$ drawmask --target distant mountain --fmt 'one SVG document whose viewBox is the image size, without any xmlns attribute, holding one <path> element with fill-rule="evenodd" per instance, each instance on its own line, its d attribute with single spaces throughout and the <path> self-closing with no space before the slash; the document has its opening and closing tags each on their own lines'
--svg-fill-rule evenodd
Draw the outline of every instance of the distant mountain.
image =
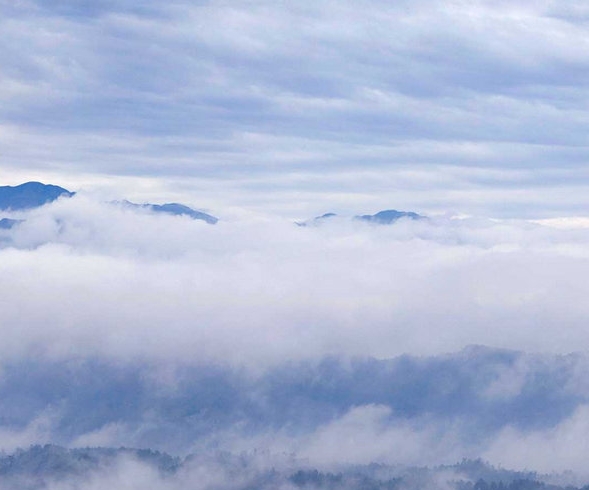
<svg viewBox="0 0 589 490">
<path fill-rule="evenodd" d="M 76 193 L 55 185 L 48 185 L 38 182 L 28 182 L 17 186 L 0 186 L 0 210 L 7 210 L 16 211 L 32 209 L 50 203 L 63 196 L 68 197 L 72 197 Z M 203 212 L 195 210 L 187 206 L 178 203 L 154 204 L 137 204 L 127 201 L 123 201 L 124 205 L 129 207 L 147 209 L 153 212 L 188 216 L 196 220 L 202 220 L 210 224 L 217 224 L 218 218 Z M 15 225 L 21 221 L 7 218 L 0 219 L 0 229 L 10 229 Z"/>
<path fill-rule="evenodd" d="M 168 203 L 160 205 L 156 204 L 138 204 L 127 201 L 123 201 L 122 204 L 128 207 L 140 209 L 146 209 L 158 213 L 164 213 L 179 216 L 188 216 L 196 220 L 202 220 L 210 224 L 215 224 L 218 222 L 218 218 L 203 212 L 195 210 L 187 206 L 176 203 Z"/>
<path fill-rule="evenodd" d="M 408 218 L 414 220 L 418 220 L 425 219 L 425 216 L 420 215 L 414 212 L 409 212 L 393 210 L 384 210 L 372 215 L 364 215 L 354 216 L 355 219 L 373 223 L 382 224 L 391 224 L 402 218 Z"/>
<path fill-rule="evenodd" d="M 0 454 L 0 483 L 3 488 L 20 488 L 32 489 L 52 487 L 52 484 L 69 479 L 88 479 L 94 473 L 102 471 L 112 471 L 116 466 L 117 461 L 122 457 L 132 458 L 144 465 L 153 469 L 161 475 L 174 474 L 182 463 L 180 459 L 161 452 L 145 449 L 109 448 L 85 448 L 69 449 L 54 445 L 36 445 L 26 449 L 19 449 L 12 455 Z"/>
<path fill-rule="evenodd" d="M 352 218 L 355 220 L 386 225 L 395 223 L 398 220 L 402 218 L 407 218 L 413 220 L 417 220 L 428 219 L 424 216 L 413 212 L 409 212 L 393 210 L 384 210 L 372 215 L 357 215 Z M 310 220 L 301 222 L 296 222 L 297 225 L 302 227 L 309 226 L 319 225 L 333 218 L 339 217 L 338 215 L 330 212 L 314 218 Z"/>
<path fill-rule="evenodd" d="M 52 185 L 47 185 L 37 182 L 29 182 L 14 187 L 8 186 L 0 186 L 0 210 L 15 210 L 13 211 L 35 208 L 54 201 L 62 196 L 71 197 L 75 194 L 61 187 Z"/>
<path fill-rule="evenodd" d="M 216 366 L 178 366 L 174 379 L 175 390 L 168 393 L 158 392 L 149 376 L 149 368 L 138 366 L 120 366 L 97 360 L 70 367 L 66 361 L 25 361 L 18 363 L 0 362 L 0 431 L 32 425 L 39 415 L 58 405 L 53 434 L 56 440 L 68 441 L 115 424 L 131 436 L 129 444 L 146 447 L 158 445 L 158 449 L 181 450 L 191 446 L 198 437 L 214 438 L 221 431 L 236 424 L 253 431 L 271 427 L 282 430 L 312 431 L 341 417 L 356 407 L 380 406 L 390 411 L 390 423 L 402 423 L 427 417 L 441 428 L 451 420 L 462 420 L 466 423 L 452 431 L 456 440 L 481 440 L 496 435 L 507 427 L 522 431 L 547 429 L 563 423 L 577 410 L 589 405 L 589 393 L 571 391 L 570 386 L 580 378 L 589 379 L 589 355 L 536 355 L 474 346 L 453 354 L 429 357 L 402 356 L 390 359 L 358 359 L 351 362 L 345 359 L 327 358 L 319 362 L 289 363 L 277 366 L 257 378 L 249 378 L 242 370 Z M 526 373 L 513 393 L 501 385 L 507 373 L 517 373 L 521 366 L 526 366 Z M 147 430 L 150 420 L 158 420 L 160 424 L 157 434 Z"/>
<path fill-rule="evenodd" d="M 296 222 L 297 225 L 300 226 L 304 227 L 310 225 L 315 225 L 325 221 L 331 218 L 337 217 L 337 214 L 333 213 L 326 213 L 324 214 L 316 217 L 311 220 L 302 222 Z"/>
<path fill-rule="evenodd" d="M 249 489 L 270 490 L 285 488 L 308 490 L 420 490 L 424 488 L 455 490 L 586 490 L 587 486 L 580 489 L 576 486 L 550 483 L 554 476 L 527 471 L 515 471 L 494 467 L 480 460 L 464 460 L 458 464 L 432 467 L 392 465 L 375 463 L 364 465 L 340 465 L 335 473 L 313 468 L 309 463 L 292 459 L 282 469 L 267 465 L 252 453 L 233 454 L 228 452 L 197 453 L 181 458 L 151 449 L 135 449 L 102 447 L 70 449 L 54 445 L 36 446 L 17 450 L 12 454 L 0 453 L 0 485 L 5 489 L 36 490 L 55 488 L 165 488 L 171 489 L 189 488 L 214 488 L 218 490 L 245 490 Z M 203 475 L 214 475 L 213 484 L 202 484 Z M 138 482 L 142 484 L 129 486 L 128 482 Z M 132 460 L 133 466 L 124 467 Z"/>
<path fill-rule="evenodd" d="M 323 220 L 338 216 L 334 213 L 326 213 L 322 215 L 315 218 L 313 219 L 316 220 Z"/>
</svg>

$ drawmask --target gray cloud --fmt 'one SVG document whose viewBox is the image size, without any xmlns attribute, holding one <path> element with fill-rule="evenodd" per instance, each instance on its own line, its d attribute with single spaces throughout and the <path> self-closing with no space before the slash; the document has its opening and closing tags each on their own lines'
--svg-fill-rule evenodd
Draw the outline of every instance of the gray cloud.
<svg viewBox="0 0 589 490">
<path fill-rule="evenodd" d="M 0 83 L 3 165 L 7 172 L 26 167 L 31 175 L 75 175 L 88 185 L 101 175 L 148 176 L 169 187 L 177 179 L 194 192 L 212 185 L 223 206 L 270 207 L 275 214 L 298 215 L 292 196 L 301 191 L 306 214 L 333 201 L 330 191 L 344 175 L 362 172 L 370 179 L 358 182 L 345 193 L 366 205 L 376 198 L 381 202 L 401 187 L 385 177 L 386 190 L 370 181 L 410 170 L 444 181 L 446 173 L 471 168 L 503 172 L 503 182 L 487 182 L 462 174 L 463 184 L 436 185 L 438 200 L 420 192 L 420 181 L 411 179 L 406 186 L 408 205 L 508 216 L 533 213 L 537 216 L 583 213 L 587 181 L 574 174 L 586 161 L 585 131 L 587 116 L 584 104 L 587 67 L 586 30 L 582 9 L 576 2 L 459 3 L 397 2 L 394 6 L 375 1 L 347 3 L 326 1 L 293 5 L 270 3 L 169 3 L 164 6 L 144 2 L 139 6 L 106 2 L 78 8 L 62 2 L 3 3 L 3 77 Z M 253 196 L 278 181 L 285 187 L 263 201 Z M 564 187 L 575 199 L 563 204 L 558 193 Z M 480 196 L 480 205 L 462 191 L 464 186 Z M 536 169 L 553 172 L 553 178 L 533 175 Z M 510 206 L 499 206 L 491 194 L 497 193 Z M 325 176 L 335 183 L 317 185 Z M 522 168 L 533 174 L 522 181 Z M 521 190 L 523 198 L 511 191 L 513 186 Z"/>
</svg>

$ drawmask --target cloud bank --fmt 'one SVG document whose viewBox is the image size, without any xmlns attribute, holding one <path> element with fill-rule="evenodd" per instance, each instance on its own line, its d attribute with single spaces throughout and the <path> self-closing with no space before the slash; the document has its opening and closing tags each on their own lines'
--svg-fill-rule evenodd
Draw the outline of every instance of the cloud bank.
<svg viewBox="0 0 589 490">
<path fill-rule="evenodd" d="M 264 451 L 272 455 L 291 454 L 327 471 L 341 464 L 450 464 L 465 458 L 483 457 L 493 463 L 548 471 L 574 469 L 583 474 L 582 454 L 588 404 L 587 359 L 583 351 L 587 341 L 587 287 L 589 230 L 580 222 L 503 221 L 445 216 L 421 220 L 401 219 L 387 226 L 336 217 L 318 226 L 301 227 L 290 221 L 271 219 L 222 220 L 214 226 L 182 216 L 161 215 L 101 201 L 82 194 L 30 211 L 9 214 L 24 221 L 1 233 L 0 263 L 1 331 L 0 419 L 5 451 L 35 443 L 56 443 L 71 446 L 127 446 L 159 448 L 173 454 Z"/>
<path fill-rule="evenodd" d="M 431 354 L 458 350 L 469 344 L 538 351 L 571 352 L 588 343 L 586 325 L 589 263 L 586 250 L 589 232 L 586 228 L 558 229 L 522 221 L 496 222 L 485 220 L 439 218 L 424 222 L 400 221 L 389 227 L 338 220 L 320 227 L 301 228 L 288 221 L 222 221 L 214 227 L 182 217 L 155 216 L 77 196 L 23 215 L 27 220 L 3 234 L 0 288 L 2 295 L 2 355 L 12 357 L 35 352 L 60 357 L 95 355 L 123 358 L 202 359 L 255 365 L 287 360 L 312 359 L 331 354 L 390 357 L 404 353 Z"/>
</svg>

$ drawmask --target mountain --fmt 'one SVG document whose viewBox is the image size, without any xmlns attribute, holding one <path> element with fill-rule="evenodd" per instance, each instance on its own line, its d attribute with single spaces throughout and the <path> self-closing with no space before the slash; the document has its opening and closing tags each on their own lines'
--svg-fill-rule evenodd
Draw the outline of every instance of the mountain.
<svg viewBox="0 0 589 490">
<path fill-rule="evenodd" d="M 312 220 L 300 222 L 296 222 L 294 223 L 298 226 L 305 227 L 305 226 L 321 224 L 323 222 L 330 219 L 331 218 L 337 217 L 337 214 L 333 213 L 330 212 L 314 218 Z"/>
<path fill-rule="evenodd" d="M 194 210 L 184 205 L 176 203 L 167 203 L 162 205 L 152 204 L 143 205 L 152 211 L 177 215 L 183 215 L 191 217 L 193 219 L 203 220 L 210 224 L 216 224 L 219 219 L 206 213 Z"/>
<path fill-rule="evenodd" d="M 123 206 L 139 209 L 146 209 L 158 213 L 164 213 L 179 216 L 188 216 L 196 220 L 202 220 L 210 224 L 215 224 L 218 222 L 218 218 L 203 212 L 195 210 L 187 206 L 176 203 L 168 203 L 160 205 L 156 204 L 138 204 L 127 201 L 122 201 Z"/>
<path fill-rule="evenodd" d="M 326 213 L 322 215 L 315 218 L 313 219 L 316 221 L 318 221 L 327 219 L 338 216 L 334 213 L 329 212 L 331 213 Z"/>
<path fill-rule="evenodd" d="M 355 220 L 386 225 L 395 223 L 398 220 L 402 218 L 407 218 L 413 220 L 418 220 L 427 219 L 426 217 L 413 212 L 409 212 L 393 210 L 384 210 L 372 215 L 357 215 L 352 218 Z M 308 221 L 296 222 L 296 225 L 304 227 L 309 226 L 316 226 L 326 222 L 334 218 L 338 217 L 338 215 L 330 212 L 314 218 Z"/>
<path fill-rule="evenodd" d="M 425 219 L 425 216 L 420 215 L 414 212 L 409 212 L 393 210 L 384 210 L 372 215 L 365 215 L 355 216 L 354 219 L 360 220 L 373 223 L 380 224 L 391 224 L 402 218 L 408 218 L 414 220 L 418 220 Z"/>
<path fill-rule="evenodd" d="M 63 488 L 80 488 L 79 483 L 84 481 L 91 482 L 93 476 L 100 472 L 116 471 L 117 464 L 123 458 L 132 459 L 146 468 L 151 468 L 160 476 L 170 475 L 176 472 L 182 462 L 180 458 L 174 457 L 164 453 L 147 449 L 107 448 L 102 447 L 69 449 L 54 445 L 35 445 L 25 449 L 18 449 L 12 455 L 0 454 L 0 485 L 4 488 L 37 489 L 54 488 L 66 482 L 78 483 L 75 487 L 68 485 Z"/>
<path fill-rule="evenodd" d="M 587 490 L 567 483 L 552 483 L 559 475 L 545 475 L 529 471 L 516 471 L 495 467 L 480 460 L 464 460 L 457 464 L 431 467 L 392 465 L 375 463 L 364 465 L 340 465 L 335 473 L 315 468 L 307 462 L 291 458 L 281 467 L 275 467 L 254 452 L 237 454 L 226 452 L 192 453 L 182 459 L 156 450 L 102 447 L 70 449 L 54 445 L 36 445 L 26 449 L 18 449 L 13 454 L 0 453 L 0 484 L 2 488 L 25 490 L 89 488 L 163 488 L 171 490 L 194 488 L 225 490 L 272 490 L 279 488 L 310 490 L 420 490 L 424 488 L 455 490 Z"/>
<path fill-rule="evenodd" d="M 54 201 L 62 196 L 71 197 L 75 194 L 61 187 L 52 185 L 46 185 L 39 182 L 28 182 L 17 186 L 0 186 L 0 210 L 24 210 L 39 207 Z"/>
<path fill-rule="evenodd" d="M 17 186 L 0 186 L 0 210 L 20 211 L 39 207 L 54 201 L 60 197 L 72 197 L 76 193 L 55 185 L 48 185 L 38 182 L 28 182 Z M 218 218 L 203 212 L 195 210 L 187 206 L 178 203 L 154 204 L 137 204 L 127 201 L 123 201 L 124 205 L 129 207 L 147 209 L 154 212 L 167 214 L 188 216 L 194 219 L 202 220 L 210 224 L 217 224 Z M 9 229 L 21 221 L 5 218 L 0 220 L 0 229 Z"/>
</svg>

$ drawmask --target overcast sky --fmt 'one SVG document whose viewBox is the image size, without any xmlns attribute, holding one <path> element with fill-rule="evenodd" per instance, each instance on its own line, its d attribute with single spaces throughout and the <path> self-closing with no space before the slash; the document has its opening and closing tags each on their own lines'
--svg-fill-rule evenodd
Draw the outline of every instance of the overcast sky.
<svg viewBox="0 0 589 490">
<path fill-rule="evenodd" d="M 344 213 L 373 212 L 386 208 L 409 209 L 429 213 L 448 211 L 497 217 L 551 217 L 589 214 L 588 124 L 589 6 L 577 1 L 354 1 L 126 1 L 0 0 L 0 182 L 7 185 L 35 179 L 135 199 L 179 200 L 223 214 L 239 209 L 297 219 L 329 211 Z"/>
</svg>

